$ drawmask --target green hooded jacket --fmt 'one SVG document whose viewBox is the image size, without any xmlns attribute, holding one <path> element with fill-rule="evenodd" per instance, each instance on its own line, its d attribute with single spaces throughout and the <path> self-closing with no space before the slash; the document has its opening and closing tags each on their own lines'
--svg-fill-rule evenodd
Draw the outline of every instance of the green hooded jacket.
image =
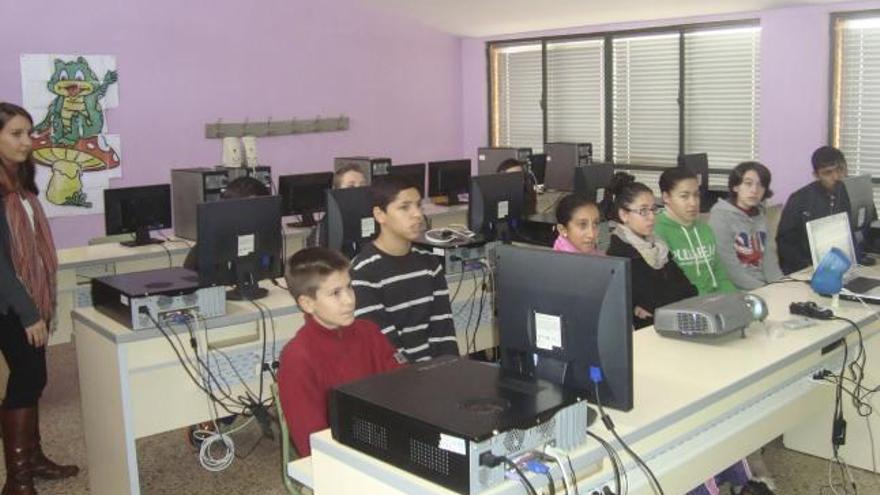
<svg viewBox="0 0 880 495">
<path fill-rule="evenodd" d="M 655 227 L 655 234 L 666 242 L 675 261 L 698 291 L 700 295 L 722 292 L 735 292 L 736 288 L 730 280 L 716 252 L 716 241 L 712 230 L 706 223 L 699 221 L 695 222 L 691 227 L 686 227 L 671 219 L 664 211 L 658 215 Z"/>
</svg>

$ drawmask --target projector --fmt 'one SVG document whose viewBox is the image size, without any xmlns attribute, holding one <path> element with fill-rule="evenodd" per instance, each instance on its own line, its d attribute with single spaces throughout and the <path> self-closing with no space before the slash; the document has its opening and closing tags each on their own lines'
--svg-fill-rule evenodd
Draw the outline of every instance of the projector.
<svg viewBox="0 0 880 495">
<path fill-rule="evenodd" d="M 752 321 L 763 320 L 768 315 L 765 301 L 755 294 L 735 293 L 691 297 L 655 310 L 654 325 L 656 331 L 662 336 L 683 338 L 717 337 L 740 331 L 744 337 L 744 330 Z"/>
</svg>

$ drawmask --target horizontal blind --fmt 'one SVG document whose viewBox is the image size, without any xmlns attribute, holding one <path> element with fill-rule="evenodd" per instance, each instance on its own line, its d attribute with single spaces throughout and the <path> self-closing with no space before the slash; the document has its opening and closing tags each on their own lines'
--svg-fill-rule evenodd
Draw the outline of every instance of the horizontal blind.
<svg viewBox="0 0 880 495">
<path fill-rule="evenodd" d="M 546 49 L 548 142 L 557 142 L 592 143 L 594 158 L 599 161 L 604 161 L 604 82 L 604 40 L 600 39 L 546 43 Z"/>
<path fill-rule="evenodd" d="M 542 90 L 542 43 L 530 43 L 494 47 L 492 51 L 493 117 L 493 146 L 531 147 L 535 153 L 543 151 L 543 114 L 541 106 Z"/>
<path fill-rule="evenodd" d="M 835 38 L 841 46 L 837 47 L 840 57 L 836 80 L 838 97 L 835 122 L 838 127 L 835 133 L 839 141 L 836 145 L 844 152 L 851 175 L 870 174 L 875 177 L 880 177 L 880 16 L 873 18 L 842 20 L 836 26 L 837 32 Z M 880 198 L 877 186 L 875 188 L 875 204 Z"/>
<path fill-rule="evenodd" d="M 630 163 L 646 165 L 674 166 L 677 160 L 679 140 L 679 35 L 677 33 L 613 39 L 613 155 L 615 163 Z"/>
<path fill-rule="evenodd" d="M 684 35 L 685 58 L 684 67 L 684 101 L 685 153 L 708 153 L 710 168 L 731 168 L 743 161 L 756 160 L 758 156 L 759 92 L 759 66 L 760 27 L 748 27 L 744 28 L 707 30 L 689 32 Z"/>
</svg>

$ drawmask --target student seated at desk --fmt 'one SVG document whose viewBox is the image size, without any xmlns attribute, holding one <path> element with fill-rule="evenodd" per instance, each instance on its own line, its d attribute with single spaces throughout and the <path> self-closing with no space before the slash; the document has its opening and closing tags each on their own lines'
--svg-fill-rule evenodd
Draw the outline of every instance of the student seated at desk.
<svg viewBox="0 0 880 495">
<path fill-rule="evenodd" d="M 246 198 L 262 196 L 268 196 L 270 193 L 269 189 L 260 181 L 252 177 L 240 177 L 230 182 L 221 194 L 221 200 Z M 184 260 L 183 267 L 191 270 L 198 271 L 197 247 L 194 244 Z"/>
<path fill-rule="evenodd" d="M 776 238 L 779 252 L 779 262 L 783 273 L 790 274 L 812 265 L 812 259 L 806 229 L 806 222 L 842 212 L 850 212 L 849 196 L 842 181 L 846 174 L 847 165 L 843 153 L 839 150 L 830 146 L 822 146 L 814 151 L 811 160 L 815 180 L 791 194 L 786 202 L 782 212 Z"/>
<path fill-rule="evenodd" d="M 354 163 L 350 163 L 341 167 L 334 172 L 333 183 L 333 189 L 341 189 L 361 187 L 367 186 L 367 179 L 359 165 Z M 322 245 L 326 245 L 326 240 L 321 238 L 326 234 L 326 221 L 323 217 L 312 229 L 307 236 L 304 243 L 305 247 L 312 247 Z"/>
<path fill-rule="evenodd" d="M 562 198 L 557 205 L 556 214 L 557 223 L 556 228 L 558 234 L 552 249 L 556 251 L 604 255 L 598 248 L 598 240 L 600 220 L 599 209 L 595 202 L 586 197 L 574 194 L 570 194 Z"/>
<path fill-rule="evenodd" d="M 709 222 L 717 241 L 717 253 L 731 280 L 736 287 L 743 290 L 752 290 L 777 280 L 783 276 L 778 263 L 775 240 L 769 235 L 764 206 L 764 200 L 772 196 L 770 188 L 771 174 L 768 168 L 758 162 L 744 162 L 736 166 L 731 172 L 728 180 L 729 198 L 718 202 L 712 207 Z"/>
<path fill-rule="evenodd" d="M 446 278 L 439 258 L 429 251 L 413 248 L 412 242 L 418 238 L 424 229 L 424 220 L 421 205 L 421 197 L 417 187 L 392 176 L 386 181 L 372 185 L 373 215 L 379 226 L 379 235 L 373 242 L 366 244 L 352 262 L 352 281 L 357 301 L 355 315 L 375 322 L 394 347 L 410 362 L 423 361 L 442 355 L 458 355 L 458 347 L 452 317 Z"/>
<path fill-rule="evenodd" d="M 631 258 L 631 278 L 634 328 L 639 329 L 653 324 L 653 316 L 655 309 L 679 300 L 697 295 L 697 291 L 673 259 L 669 249 L 663 240 L 654 235 L 654 228 L 657 209 L 651 189 L 641 183 L 636 182 L 618 184 L 619 189 L 612 191 L 616 212 L 613 219 L 614 225 L 610 244 L 607 255 Z"/>
<path fill-rule="evenodd" d="M 736 290 L 718 256 L 715 237 L 710 227 L 698 219 L 700 211 L 700 194 L 697 176 L 684 166 L 666 169 L 661 175 L 659 184 L 666 209 L 657 216 L 656 235 L 664 240 L 672 253 L 675 261 L 701 295 L 723 292 L 732 292 Z"/>
<path fill-rule="evenodd" d="M 279 396 L 293 443 L 301 457 L 310 455 L 309 434 L 328 428 L 328 391 L 342 384 L 399 367 L 396 352 L 372 321 L 354 318 L 355 298 L 349 274 L 349 261 L 340 253 L 326 248 L 317 247 L 304 249 L 291 256 L 287 264 L 286 279 L 289 291 L 305 315 L 305 323 L 281 352 L 278 376 Z"/>
</svg>

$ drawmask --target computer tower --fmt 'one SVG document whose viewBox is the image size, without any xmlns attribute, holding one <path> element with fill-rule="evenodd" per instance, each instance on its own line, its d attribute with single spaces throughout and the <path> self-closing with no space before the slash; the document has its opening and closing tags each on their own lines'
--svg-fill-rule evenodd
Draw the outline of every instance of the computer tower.
<svg viewBox="0 0 880 495">
<path fill-rule="evenodd" d="M 174 234 L 178 237 L 195 240 L 197 236 L 196 231 L 196 205 L 199 203 L 219 200 L 228 183 L 228 177 L 226 169 L 220 169 L 204 167 L 171 169 L 171 178 Z"/>
<path fill-rule="evenodd" d="M 525 164 L 526 167 L 530 167 L 531 163 L 532 149 L 528 148 L 502 147 L 480 147 L 478 150 L 478 175 L 487 175 L 497 173 L 497 168 L 500 164 L 509 159 L 515 159 Z"/>
<path fill-rule="evenodd" d="M 592 161 L 592 143 L 547 143 L 544 148 L 546 156 L 545 187 L 549 189 L 564 191 L 573 191 L 574 172 L 576 167 L 589 165 Z"/>
<path fill-rule="evenodd" d="M 357 165 L 365 175 L 368 186 L 372 181 L 372 177 L 377 176 L 383 176 L 388 175 L 391 171 L 392 162 L 390 158 L 383 158 L 359 156 L 353 157 L 340 157 L 334 158 L 334 171 L 351 164 Z"/>
</svg>

